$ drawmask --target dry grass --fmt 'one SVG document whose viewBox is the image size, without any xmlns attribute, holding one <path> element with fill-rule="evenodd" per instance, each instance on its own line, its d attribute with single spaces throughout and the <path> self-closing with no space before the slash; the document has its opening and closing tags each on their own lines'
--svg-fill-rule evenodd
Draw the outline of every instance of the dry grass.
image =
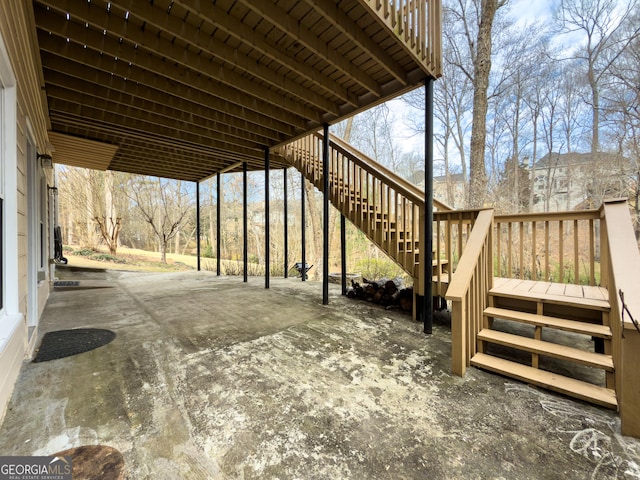
<svg viewBox="0 0 640 480">
<path fill-rule="evenodd" d="M 70 251 L 65 251 L 65 256 L 68 260 L 68 265 L 77 267 L 90 268 L 98 268 L 116 270 L 120 270 L 157 272 L 180 271 L 195 269 L 197 265 L 197 258 L 194 256 L 167 253 L 167 264 L 161 263 L 161 254 L 157 252 L 152 252 L 136 249 L 132 249 L 124 247 L 119 247 L 117 254 L 118 262 L 106 260 L 96 260 L 83 256 L 75 255 Z M 109 253 L 104 247 L 96 249 L 101 253 Z M 75 250 L 80 247 L 71 247 Z"/>
</svg>

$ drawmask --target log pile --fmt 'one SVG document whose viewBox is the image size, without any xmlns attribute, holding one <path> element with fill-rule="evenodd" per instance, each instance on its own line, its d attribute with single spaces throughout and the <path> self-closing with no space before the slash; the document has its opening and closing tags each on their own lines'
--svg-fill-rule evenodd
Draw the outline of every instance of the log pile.
<svg viewBox="0 0 640 480">
<path fill-rule="evenodd" d="M 358 299 L 381 305 L 388 309 L 399 308 L 406 312 L 411 312 L 413 308 L 413 287 L 403 288 L 401 279 L 391 280 L 384 279 L 377 281 L 369 281 L 363 277 L 363 285 L 352 280 L 352 286 L 347 292 L 347 298 Z"/>
</svg>

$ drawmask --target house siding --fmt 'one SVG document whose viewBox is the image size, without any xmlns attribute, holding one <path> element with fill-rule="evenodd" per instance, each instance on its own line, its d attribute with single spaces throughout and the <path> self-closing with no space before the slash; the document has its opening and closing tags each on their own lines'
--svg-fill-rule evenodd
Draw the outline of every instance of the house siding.
<svg viewBox="0 0 640 480">
<path fill-rule="evenodd" d="M 48 144 L 48 120 L 44 103 L 42 71 L 40 64 L 32 3 L 22 0 L 3 0 L 0 4 L 0 33 L 8 58 L 10 69 L 15 79 L 16 106 L 15 172 L 7 172 L 8 176 L 16 174 L 14 192 L 6 192 L 10 197 L 16 196 L 11 208 L 16 208 L 17 249 L 7 252 L 7 256 L 17 256 L 11 264 L 12 271 L 17 264 L 17 271 L 7 272 L 11 279 L 17 279 L 18 285 L 12 292 L 11 305 L 17 306 L 17 312 L 13 311 L 0 318 L 0 369 L 0 422 L 4 414 L 23 361 L 35 343 L 32 338 L 29 343 L 29 329 L 27 325 L 29 302 L 29 226 L 28 196 L 35 193 L 28 191 L 27 172 L 27 153 L 28 137 L 34 143 L 38 152 L 45 152 Z M 35 289 L 37 298 L 37 319 L 41 314 L 49 294 L 49 281 L 43 281 Z M 51 172 L 46 174 L 51 181 Z"/>
</svg>

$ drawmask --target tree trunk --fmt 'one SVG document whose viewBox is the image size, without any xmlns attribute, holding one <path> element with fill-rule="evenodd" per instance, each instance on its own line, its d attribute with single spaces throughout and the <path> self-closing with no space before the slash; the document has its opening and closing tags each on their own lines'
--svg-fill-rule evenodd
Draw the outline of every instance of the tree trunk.
<svg viewBox="0 0 640 480">
<path fill-rule="evenodd" d="M 312 241 L 312 250 L 308 256 L 306 257 L 314 259 L 314 263 L 317 267 L 314 274 L 315 279 L 319 278 L 321 273 L 322 257 L 322 244 L 323 240 L 321 214 L 316 197 L 314 186 L 309 182 L 305 180 L 305 195 L 307 203 L 306 213 L 306 217 L 310 222 L 310 229 Z"/>
<path fill-rule="evenodd" d="M 117 251 L 120 222 L 117 215 L 113 194 L 114 190 L 114 172 L 107 170 L 105 173 L 104 179 L 105 191 L 105 219 L 106 235 L 105 239 L 111 255 L 116 255 Z"/>
<path fill-rule="evenodd" d="M 214 227 L 216 218 L 214 211 L 213 180 L 214 182 L 213 178 L 209 180 L 210 185 L 209 186 L 209 214 L 209 240 L 208 244 L 212 246 L 212 250 L 215 244 L 214 240 L 216 237 L 216 228 Z M 219 205 L 216 205 L 216 208 L 219 208 Z M 219 195 L 219 191 L 217 194 Z"/>
<path fill-rule="evenodd" d="M 477 40 L 477 49 L 474 61 L 474 74 L 473 119 L 470 149 L 470 180 L 469 199 L 468 203 L 471 208 L 481 208 L 484 204 L 487 182 L 485 162 L 486 120 L 488 105 L 487 95 L 491 68 L 492 32 L 492 27 L 496 12 L 499 7 L 499 0 L 481 0 L 482 8 Z"/>
<path fill-rule="evenodd" d="M 595 153 L 599 151 L 599 95 L 598 86 L 596 81 L 594 77 L 593 69 L 590 65 L 589 80 L 592 93 L 592 99 L 593 103 L 592 110 L 592 132 L 591 153 Z"/>
<path fill-rule="evenodd" d="M 530 192 L 529 211 L 532 212 L 534 211 L 534 202 L 535 194 L 534 190 L 535 184 L 535 167 L 537 155 L 537 120 L 538 116 L 537 111 L 532 120 L 533 126 L 533 144 L 532 157 L 530 163 Z"/>
</svg>

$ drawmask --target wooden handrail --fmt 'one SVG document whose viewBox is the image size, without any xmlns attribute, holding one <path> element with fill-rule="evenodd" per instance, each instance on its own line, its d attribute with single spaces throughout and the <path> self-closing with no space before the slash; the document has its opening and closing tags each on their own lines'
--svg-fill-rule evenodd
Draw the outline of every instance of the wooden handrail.
<svg viewBox="0 0 640 480">
<path fill-rule="evenodd" d="M 619 289 L 629 293 L 625 298 L 625 302 L 632 312 L 637 312 L 636 316 L 640 318 L 640 296 L 636 293 L 640 285 L 640 257 L 627 201 L 627 199 L 604 202 L 601 208 L 603 217 L 606 221 L 607 248 L 609 260 L 607 282 L 607 287 L 610 291 L 610 299 L 621 307 L 621 303 L 618 293 Z M 631 322 L 628 318 L 625 322 L 625 328 L 634 328 Z M 608 287 L 609 284 L 614 285 L 614 289 Z"/>
<path fill-rule="evenodd" d="M 624 302 L 635 318 L 640 317 L 640 297 L 638 293 L 640 286 L 639 274 L 640 270 L 640 257 L 628 205 L 626 199 L 604 201 L 600 210 L 602 217 L 602 248 L 601 252 L 602 264 L 602 285 L 608 289 L 610 306 L 609 321 L 612 332 L 612 354 L 615 367 L 615 376 L 614 383 L 620 411 L 622 434 L 627 435 L 640 436 L 640 380 L 637 369 L 640 364 L 640 335 L 629 318 L 623 318 L 623 307 L 619 291 L 624 293 Z"/>
<path fill-rule="evenodd" d="M 419 268 L 420 260 L 423 256 L 420 250 L 420 234 L 425 205 L 424 192 L 389 169 L 379 164 L 340 139 L 331 136 L 329 144 L 329 198 L 332 204 L 405 271 L 413 278 L 415 294 L 423 294 L 425 287 L 424 269 Z M 278 148 L 285 161 L 298 169 L 318 188 L 322 188 L 322 182 L 324 166 L 320 160 L 324 138 L 320 133 L 315 133 Z M 446 258 L 436 254 L 433 269 L 438 294 L 444 294 L 450 270 Z M 453 212 L 450 207 L 436 200 L 433 205 L 446 211 Z"/>
<path fill-rule="evenodd" d="M 361 4 L 365 6 L 373 13 L 377 15 L 381 22 L 398 38 L 402 39 L 404 48 L 415 56 L 421 63 L 426 72 L 435 78 L 441 76 L 442 36 L 441 0 L 393 0 L 389 1 L 371 0 L 361 0 Z"/>
<path fill-rule="evenodd" d="M 579 210 L 575 211 L 546 212 L 536 213 L 525 213 L 504 215 L 494 215 L 495 222 L 505 223 L 514 222 L 551 221 L 592 219 L 599 218 L 600 215 L 599 210 Z"/>
<path fill-rule="evenodd" d="M 329 198 L 332 204 L 367 236 L 370 240 L 384 251 L 404 270 L 413 277 L 416 289 L 422 288 L 419 282 L 420 278 L 418 273 L 420 221 L 424 207 L 424 199 L 418 203 L 411 192 L 407 191 L 395 175 L 387 177 L 386 172 L 380 170 L 374 160 L 359 157 L 352 151 L 337 142 L 330 142 L 329 163 Z M 283 147 L 283 158 L 301 171 L 318 188 L 322 188 L 322 183 L 324 166 L 320 160 L 324 140 L 322 135 L 315 134 L 305 137 Z"/>
<path fill-rule="evenodd" d="M 494 236 L 496 259 L 494 275 L 501 277 L 550 281 L 565 283 L 597 285 L 599 279 L 595 259 L 600 244 L 597 232 L 601 214 L 596 210 L 534 213 L 511 215 L 498 215 L 494 216 L 495 232 Z"/>
<path fill-rule="evenodd" d="M 416 203 L 424 202 L 424 191 L 386 167 L 376 162 L 360 151 L 343 140 L 333 136 L 332 135 L 330 143 L 331 147 L 350 157 L 357 164 L 367 171 L 378 177 L 385 178 L 387 183 L 393 188 L 411 200 Z M 453 208 L 436 199 L 433 199 L 434 206 L 440 211 L 453 211 Z M 322 134 L 317 134 L 318 138 L 322 138 Z"/>
<path fill-rule="evenodd" d="M 478 214 L 466 247 L 458 264 L 456 274 L 450 283 L 447 293 L 447 300 L 458 301 L 462 300 L 468 291 L 470 284 L 470 280 L 482 251 L 485 243 L 485 239 L 489 236 L 491 230 L 493 219 L 493 210 L 482 210 Z"/>
<path fill-rule="evenodd" d="M 487 303 L 488 293 L 493 283 L 493 261 L 492 248 L 493 210 L 482 210 L 478 214 L 465 248 L 454 275 L 447 290 L 446 299 L 452 302 L 451 326 L 452 350 L 452 372 L 457 375 L 463 376 L 470 363 L 470 359 L 476 353 L 476 337 L 482 326 L 483 312 Z"/>
</svg>

